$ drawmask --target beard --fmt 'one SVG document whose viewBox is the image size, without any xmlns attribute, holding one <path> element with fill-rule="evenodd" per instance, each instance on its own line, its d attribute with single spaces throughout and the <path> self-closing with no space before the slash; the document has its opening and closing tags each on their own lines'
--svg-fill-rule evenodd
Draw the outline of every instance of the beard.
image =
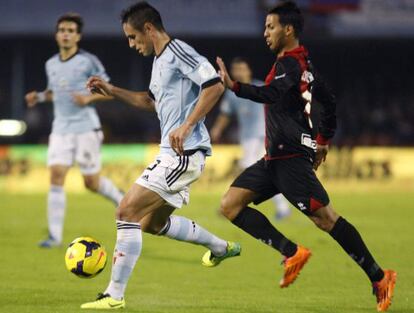
<svg viewBox="0 0 414 313">
<path fill-rule="evenodd" d="M 285 48 L 286 44 L 286 38 L 285 34 L 282 33 L 280 37 L 279 37 L 277 41 L 277 45 L 274 49 L 273 52 L 277 55 L 279 55 L 281 51 Z"/>
</svg>

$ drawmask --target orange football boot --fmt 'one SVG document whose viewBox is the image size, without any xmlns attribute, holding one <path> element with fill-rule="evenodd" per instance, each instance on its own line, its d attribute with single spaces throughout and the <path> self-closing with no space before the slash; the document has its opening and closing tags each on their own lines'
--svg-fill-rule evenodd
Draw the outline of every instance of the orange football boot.
<svg viewBox="0 0 414 313">
<path fill-rule="evenodd" d="M 308 249 L 298 245 L 296 253 L 291 257 L 285 257 L 284 261 L 282 262 L 284 266 L 284 276 L 280 282 L 280 287 L 285 288 L 295 281 L 299 274 L 301 270 L 311 256 L 311 251 Z"/>
<path fill-rule="evenodd" d="M 377 303 L 377 311 L 382 312 L 386 311 L 391 304 L 391 300 L 392 298 L 395 285 L 397 276 L 396 272 L 392 270 L 384 270 L 384 276 L 382 280 L 377 282 L 373 282 L 373 294 L 376 295 Z"/>
</svg>

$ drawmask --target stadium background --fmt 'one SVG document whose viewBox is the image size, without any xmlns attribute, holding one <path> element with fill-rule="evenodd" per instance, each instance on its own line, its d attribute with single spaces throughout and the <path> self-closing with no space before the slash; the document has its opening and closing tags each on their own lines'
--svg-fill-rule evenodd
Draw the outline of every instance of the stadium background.
<svg viewBox="0 0 414 313">
<path fill-rule="evenodd" d="M 396 312 L 413 312 L 414 308 L 410 302 L 413 298 L 411 260 L 414 255 L 410 247 L 396 262 L 395 253 L 402 250 L 414 234 L 409 222 L 413 217 L 412 209 L 414 185 L 414 91 L 412 87 L 414 67 L 414 0 L 298 0 L 307 17 L 303 43 L 309 48 L 313 62 L 329 83 L 338 98 L 338 128 L 328 160 L 318 172 L 338 207 L 360 225 L 369 242 L 381 238 L 376 248 L 382 253 L 380 257 L 407 275 L 400 288 Z M 149 82 L 152 60 L 143 58 L 128 48 L 119 23 L 119 11 L 134 1 L 118 0 L 25 1 L 21 0 L 0 0 L 0 89 L 0 120 L 15 119 L 26 122 L 27 130 L 19 136 L 0 136 L 0 243 L 10 255 L 28 248 L 25 257 L 42 258 L 41 252 L 33 249 L 46 223 L 44 216 L 45 193 L 48 188 L 47 170 L 45 166 L 47 140 L 53 116 L 51 104 L 45 103 L 27 111 L 23 95 L 29 90 L 43 90 L 46 85 L 44 62 L 58 51 L 53 38 L 56 17 L 68 11 L 76 11 L 84 17 L 85 25 L 81 47 L 97 55 L 103 63 L 114 84 L 136 90 L 146 90 Z M 263 20 L 267 9 L 277 2 L 272 0 L 152 0 L 151 4 L 158 8 L 169 33 L 190 43 L 213 63 L 217 54 L 229 62 L 234 56 L 243 56 L 250 61 L 256 78 L 263 79 L 274 60 L 263 40 Z M 126 190 L 156 153 L 159 136 L 159 125 L 155 114 L 141 111 L 116 101 L 96 105 L 105 133 L 105 145 L 103 149 L 104 172 Z M 184 212 L 217 227 L 220 231 L 245 241 L 270 260 L 269 252 L 238 232 L 215 215 L 221 194 L 233 177 L 233 170 L 241 151 L 236 144 L 237 123 L 233 123 L 220 144 L 214 146 L 214 156 L 209 159 L 204 176 L 195 185 L 192 206 Z M 94 219 L 94 207 L 109 207 L 104 216 L 95 219 L 102 226 L 93 230 L 112 250 L 114 234 L 105 232 L 104 227 L 112 227 L 109 205 L 85 192 L 78 170 L 71 170 L 65 189 L 71 194 L 66 241 L 90 231 L 86 222 L 82 227 L 75 213 L 86 219 Z M 20 306 L 17 312 L 33 309 L 44 295 L 35 293 L 29 287 L 36 279 L 23 268 L 12 269 L 12 258 L 0 256 L 2 263 L 1 278 L 11 272 L 23 279 L 13 290 L 3 286 L 0 307 L 15 312 L 6 304 L 8 294 L 20 293 L 36 299 Z M 321 299 L 315 298 L 326 308 L 298 307 L 292 299 L 262 300 L 265 305 L 285 305 L 285 312 L 365 312 L 370 302 L 358 304 L 356 309 L 346 301 L 335 301 L 335 296 Z M 82 301 L 86 299 L 81 292 L 95 292 L 93 288 L 65 275 L 60 254 L 48 254 L 47 270 L 57 277 L 44 291 L 68 283 Z M 202 309 L 175 303 L 159 305 L 156 297 L 143 305 L 148 311 L 157 312 L 167 308 L 172 312 L 222 312 L 217 304 L 202 301 Z M 295 212 L 291 220 L 282 225 L 295 238 L 302 238 L 304 218 Z M 244 304 L 233 312 L 273 312 L 256 303 L 262 295 L 256 295 L 246 287 L 254 305 Z M 167 257 L 150 249 L 150 260 L 141 267 L 148 269 L 151 259 L 162 268 L 161 260 L 170 260 L 175 251 L 167 249 Z M 316 230 L 306 228 L 305 233 L 314 240 L 309 242 L 317 247 L 325 244 Z M 217 107 L 207 116 L 207 126 L 211 126 L 218 113 Z M 54 309 L 44 305 L 39 312 L 66 312 L 64 308 Z M 339 252 L 338 260 L 351 267 L 350 262 Z M 197 211 L 198 205 L 212 208 L 209 213 Z M 351 297 L 354 286 L 345 285 L 344 290 Z M 102 285 L 106 278 L 98 277 L 92 284 Z M 178 261 L 173 259 L 178 272 L 184 271 Z M 8 242 L 11 237 L 20 240 L 17 246 Z M 184 263 L 191 263 L 195 257 L 184 257 Z M 303 284 L 302 293 L 307 292 L 311 285 Z M 31 224 L 17 223 L 19 216 Z M 24 234 L 16 236 L 16 229 L 25 230 Z M 43 269 L 36 261 L 30 261 L 36 268 Z M 246 268 L 246 273 L 253 273 L 253 266 Z M 160 297 L 166 296 L 161 288 Z M 338 279 L 330 274 L 326 278 Z M 141 294 L 150 296 L 140 289 Z"/>
</svg>

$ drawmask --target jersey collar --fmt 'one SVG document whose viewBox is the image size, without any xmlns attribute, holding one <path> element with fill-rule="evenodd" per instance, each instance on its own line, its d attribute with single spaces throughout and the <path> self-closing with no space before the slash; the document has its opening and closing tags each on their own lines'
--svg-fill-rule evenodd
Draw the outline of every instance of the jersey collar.
<svg viewBox="0 0 414 313">
<path fill-rule="evenodd" d="M 300 46 L 294 49 L 287 51 L 285 51 L 283 55 L 281 57 L 291 56 L 295 56 L 302 55 L 306 57 L 308 56 L 308 52 L 306 48 L 302 45 L 300 45 Z"/>
<path fill-rule="evenodd" d="M 156 54 L 156 58 L 159 58 L 163 53 L 169 45 L 173 39 L 170 39 L 165 45 L 161 51 L 157 56 Z"/>
<path fill-rule="evenodd" d="M 74 54 L 67 59 L 66 60 L 62 60 L 60 53 L 59 54 L 59 58 L 60 62 L 66 62 L 72 59 L 73 58 L 79 53 L 80 49 L 78 48 Z"/>
</svg>

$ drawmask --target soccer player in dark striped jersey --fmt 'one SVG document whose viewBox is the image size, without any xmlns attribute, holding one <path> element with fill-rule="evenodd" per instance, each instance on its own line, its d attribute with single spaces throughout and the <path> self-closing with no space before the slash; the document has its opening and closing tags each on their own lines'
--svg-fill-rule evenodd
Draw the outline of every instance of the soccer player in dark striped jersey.
<svg viewBox="0 0 414 313">
<path fill-rule="evenodd" d="M 377 300 L 377 311 L 385 311 L 390 305 L 397 274 L 391 270 L 383 270 L 376 262 L 354 226 L 335 212 L 327 194 L 314 172 L 326 158 L 330 140 L 333 136 L 336 128 L 335 99 L 325 86 L 309 59 L 307 49 L 299 43 L 298 37 L 303 27 L 303 16 L 294 2 L 288 0 L 271 9 L 266 18 L 264 37 L 269 48 L 275 54 L 276 60 L 267 77 L 265 86 L 256 86 L 232 81 L 222 60 L 217 59 L 224 85 L 230 89 L 239 97 L 265 104 L 266 120 L 266 154 L 264 158 L 245 170 L 233 183 L 222 199 L 221 208 L 223 214 L 234 224 L 251 235 L 279 251 L 284 257 L 284 276 L 280 282 L 280 288 L 288 287 L 297 277 L 300 271 L 311 256 L 310 250 L 294 243 L 278 231 L 261 212 L 250 207 L 250 203 L 259 203 L 280 192 L 295 206 L 315 223 L 322 230 L 330 234 L 346 252 L 363 270 L 371 281 Z M 319 124 L 312 118 L 311 109 L 315 102 L 322 106 L 322 112 Z"/>
</svg>

